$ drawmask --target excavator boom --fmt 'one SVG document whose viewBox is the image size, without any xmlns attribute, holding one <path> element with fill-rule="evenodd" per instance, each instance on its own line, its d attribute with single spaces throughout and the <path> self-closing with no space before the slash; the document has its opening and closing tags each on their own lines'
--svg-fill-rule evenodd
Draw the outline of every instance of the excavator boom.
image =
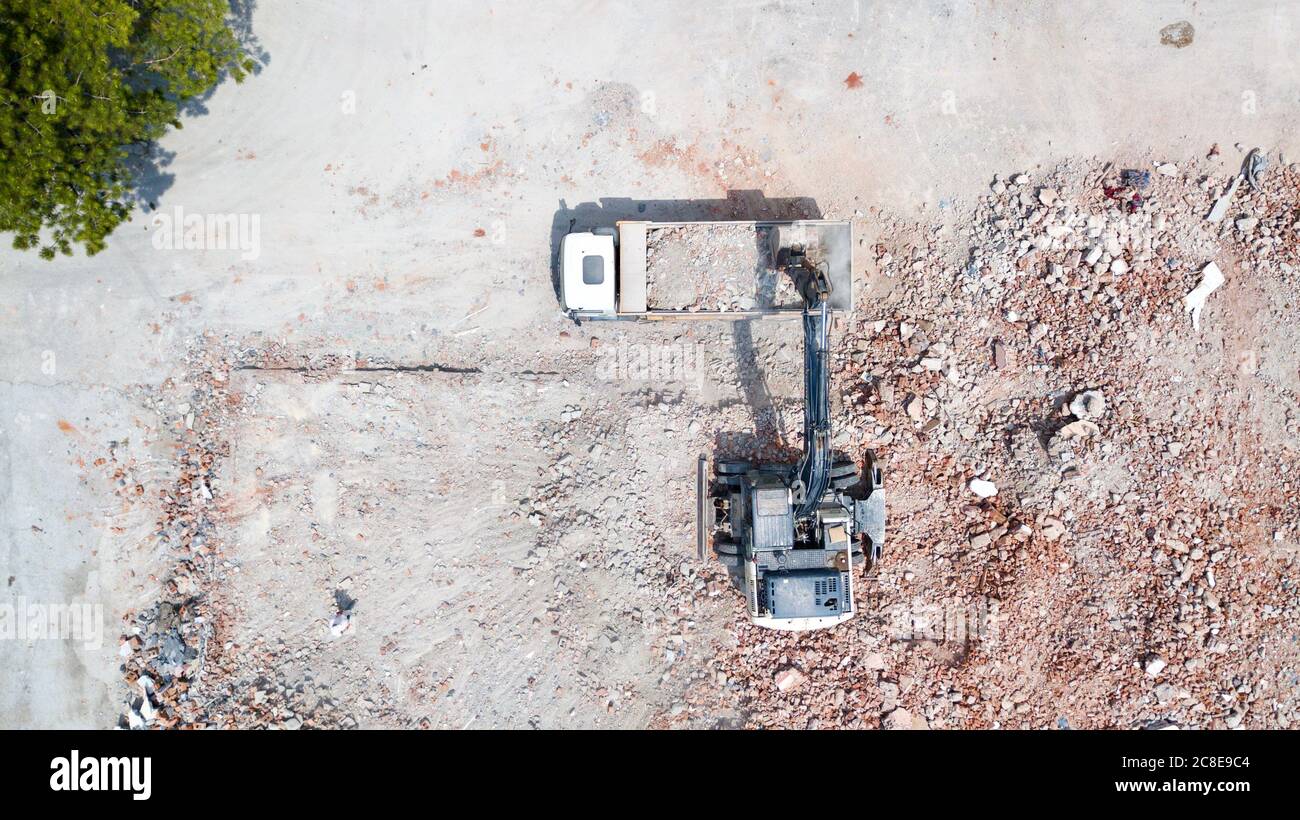
<svg viewBox="0 0 1300 820">
<path fill-rule="evenodd" d="M 791 484 L 796 491 L 796 520 L 803 520 L 812 515 L 830 485 L 832 461 L 829 386 L 829 303 L 831 285 L 824 266 L 815 264 L 806 257 L 801 246 L 791 249 L 787 261 L 787 272 L 804 279 L 800 283 L 805 302 L 802 318 L 805 357 L 804 390 L 804 451 L 795 471 Z"/>
</svg>

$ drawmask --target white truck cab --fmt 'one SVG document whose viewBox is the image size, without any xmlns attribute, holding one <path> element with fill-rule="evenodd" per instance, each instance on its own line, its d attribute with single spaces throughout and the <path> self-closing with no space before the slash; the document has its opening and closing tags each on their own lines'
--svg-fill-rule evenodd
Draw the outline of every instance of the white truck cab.
<svg viewBox="0 0 1300 820">
<path fill-rule="evenodd" d="M 614 314 L 616 310 L 615 239 L 612 234 L 588 232 L 574 232 L 564 236 L 561 243 L 561 298 L 566 309 L 583 314 Z"/>
</svg>

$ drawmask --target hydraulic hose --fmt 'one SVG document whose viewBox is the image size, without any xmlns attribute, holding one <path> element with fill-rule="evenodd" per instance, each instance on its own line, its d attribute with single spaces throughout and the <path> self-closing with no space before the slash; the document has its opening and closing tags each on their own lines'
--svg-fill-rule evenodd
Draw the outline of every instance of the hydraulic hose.
<svg viewBox="0 0 1300 820">
<path fill-rule="evenodd" d="M 829 312 L 827 299 L 822 295 L 812 311 L 805 305 L 802 316 L 805 348 L 805 397 L 804 452 L 796 469 L 796 481 L 803 491 L 795 516 L 798 521 L 810 516 L 824 496 L 830 483 L 831 457 L 831 434 L 829 384 Z"/>
</svg>

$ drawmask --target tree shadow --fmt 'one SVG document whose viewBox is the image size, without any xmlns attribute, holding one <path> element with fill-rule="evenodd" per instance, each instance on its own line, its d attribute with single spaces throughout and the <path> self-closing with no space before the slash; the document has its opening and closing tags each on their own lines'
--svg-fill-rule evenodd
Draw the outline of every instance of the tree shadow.
<svg viewBox="0 0 1300 820">
<path fill-rule="evenodd" d="M 125 203 L 146 213 L 157 209 L 158 201 L 174 182 L 174 175 L 166 170 L 175 159 L 177 153 L 164 149 L 157 141 L 141 145 L 130 146 L 125 164 L 134 183 Z M 258 0 L 230 0 L 230 11 L 227 21 L 235 37 L 253 62 L 252 75 L 257 76 L 272 59 L 253 30 L 253 18 Z M 178 107 L 179 117 L 197 117 L 210 113 L 207 104 L 218 88 L 229 79 L 229 72 L 222 72 L 215 83 L 205 93 L 181 102 Z"/>
<path fill-rule="evenodd" d="M 127 203 L 146 213 L 157 210 L 157 202 L 174 181 L 174 174 L 166 171 L 176 156 L 175 152 L 164 149 L 157 142 L 131 147 L 125 165 L 132 177 L 133 185 Z"/>
<path fill-rule="evenodd" d="M 253 61 L 252 76 L 258 75 L 271 60 L 270 53 L 266 50 L 253 30 L 252 21 L 257 5 L 257 0 L 229 0 L 230 10 L 227 21 L 237 41 Z M 222 72 L 216 83 L 203 94 L 193 97 L 181 103 L 179 110 L 182 116 L 200 116 L 209 113 L 207 104 L 218 88 L 230 78 L 228 72 Z"/>
</svg>

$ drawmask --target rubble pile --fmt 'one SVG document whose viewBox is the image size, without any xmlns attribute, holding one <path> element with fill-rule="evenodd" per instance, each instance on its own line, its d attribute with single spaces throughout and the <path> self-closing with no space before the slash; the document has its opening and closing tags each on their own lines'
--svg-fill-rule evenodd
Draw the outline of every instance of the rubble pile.
<svg viewBox="0 0 1300 820">
<path fill-rule="evenodd" d="M 1296 721 L 1295 651 L 1286 638 L 1298 616 L 1292 583 L 1300 497 L 1291 472 L 1300 438 L 1295 416 L 1295 301 L 1294 255 L 1300 173 L 1288 166 L 1266 175 L 1258 192 L 1241 185 L 1222 225 L 1204 219 L 1231 181 L 1189 166 L 1158 162 L 1151 172 L 1128 173 L 1109 164 L 1067 163 L 1041 179 L 1025 173 L 1003 176 L 952 228 L 914 225 L 883 215 L 871 276 L 885 293 L 862 301 L 850 327 L 837 338 L 838 445 L 853 455 L 872 447 L 886 468 L 890 524 L 884 560 L 858 586 L 859 619 L 833 631 L 791 636 L 740 625 L 715 665 L 716 686 L 695 691 L 681 723 L 732 707 L 755 726 L 987 727 L 1284 726 Z M 1197 330 L 1184 303 L 1212 262 L 1225 271 L 1227 284 L 1209 296 Z"/>
<path fill-rule="evenodd" d="M 665 531 L 651 508 L 693 509 L 693 497 L 676 485 L 658 487 L 663 498 L 647 499 L 634 479 L 662 455 L 662 435 L 653 438 L 643 433 L 673 429 L 688 435 L 698 433 L 699 424 L 689 424 L 690 406 L 651 394 L 633 395 L 639 410 L 631 419 L 625 409 L 604 401 L 587 402 L 582 410 L 566 405 L 557 421 L 539 426 L 536 447 L 562 455 L 539 478 L 513 516 L 524 518 L 536 529 L 532 547 L 518 571 L 529 582 L 549 585 L 545 616 L 554 636 L 563 644 L 577 645 L 592 615 L 575 603 L 588 593 L 601 598 L 600 619 L 615 616 L 620 625 L 602 630 L 594 642 L 597 651 L 622 655 L 633 644 L 650 644 L 654 665 L 671 671 L 680 660 L 688 675 L 701 674 L 688 656 L 693 649 L 700 602 L 724 596 L 730 587 L 720 566 L 682 559 L 679 547 L 684 528 Z M 593 676 L 585 687 L 589 696 L 611 712 L 624 708 L 640 695 L 617 685 L 608 673 Z M 594 590 L 592 576 L 611 579 Z"/>
<path fill-rule="evenodd" d="M 315 685 L 310 670 L 297 670 L 284 646 L 236 647 L 224 639 L 225 625 L 240 614 L 226 598 L 222 585 L 239 566 L 226 558 L 228 531 L 219 466 L 230 453 L 230 442 L 241 417 L 251 414 L 257 396 L 237 393 L 230 386 L 231 371 L 241 367 L 302 367 L 324 373 L 346 363 L 335 355 L 308 364 L 276 342 L 253 347 L 206 335 L 193 343 L 185 360 L 185 379 L 165 381 L 151 403 L 176 434 L 175 472 L 170 485 L 160 491 L 156 506 L 160 513 L 154 538 L 170 565 L 161 579 L 158 602 L 143 610 L 126 614 L 120 652 L 129 695 L 120 723 L 122 728 L 354 728 L 358 723 L 331 697 L 328 688 Z M 122 493 L 138 494 L 143 488 L 122 480 Z"/>
<path fill-rule="evenodd" d="M 221 651 L 214 641 L 218 625 L 212 605 L 212 588 L 221 556 L 216 521 L 220 489 L 215 466 L 228 450 L 222 430 L 231 404 L 240 401 L 226 390 L 231 363 L 214 354 L 208 340 L 200 340 L 190 351 L 186 360 L 187 382 L 166 381 L 152 403 L 177 438 L 176 469 L 170 485 L 159 490 L 156 507 L 161 511 L 154 535 L 170 566 L 161 580 L 160 599 L 148 609 L 126 615 L 121 646 L 124 674 L 133 694 L 121 719 L 124 728 L 206 726 L 204 710 L 191 695 L 191 687 L 202 676 L 206 663 Z"/>
</svg>

